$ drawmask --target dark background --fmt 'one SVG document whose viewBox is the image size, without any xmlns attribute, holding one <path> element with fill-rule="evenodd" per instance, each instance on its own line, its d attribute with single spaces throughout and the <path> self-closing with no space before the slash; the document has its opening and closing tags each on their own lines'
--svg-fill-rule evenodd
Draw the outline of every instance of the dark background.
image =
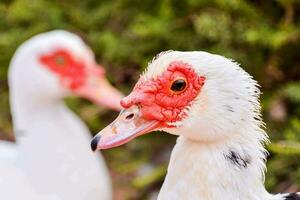
<svg viewBox="0 0 300 200">
<path fill-rule="evenodd" d="M 55 29 L 65 29 L 76 33 L 83 37 L 95 52 L 98 62 L 103 64 L 106 69 L 110 81 L 127 95 L 146 65 L 158 52 L 170 49 L 179 50 L 202 50 L 223 55 L 234 59 L 260 83 L 263 92 L 262 97 L 263 117 L 267 125 L 267 131 L 272 142 L 268 147 L 270 154 L 268 162 L 268 172 L 266 176 L 266 186 L 270 192 L 296 191 L 300 189 L 300 39 L 300 2 L 296 0 L 258 1 L 232 0 L 142 0 L 83 0 L 66 0 L 54 1 L 32 0 L 0 0 L 0 136 L 7 139 L 11 139 L 11 119 L 9 109 L 7 79 L 7 69 L 11 58 L 18 45 L 35 34 Z M 158 191 L 163 180 L 170 153 L 177 137 L 162 133 L 152 133 L 137 139 L 124 146 L 104 152 L 114 179 L 114 191 L 116 199 L 149 199 Z M 111 121 L 118 114 L 76 98 L 69 98 L 65 102 L 85 120 L 94 134 Z"/>
</svg>

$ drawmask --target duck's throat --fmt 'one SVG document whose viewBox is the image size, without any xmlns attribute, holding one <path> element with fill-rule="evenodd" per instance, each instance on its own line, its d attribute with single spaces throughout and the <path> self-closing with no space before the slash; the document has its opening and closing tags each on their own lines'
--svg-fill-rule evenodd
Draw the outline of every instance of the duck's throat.
<svg viewBox="0 0 300 200">
<path fill-rule="evenodd" d="M 170 199 L 217 200 L 221 199 L 226 200 L 237 200 L 270 199 L 270 195 L 266 191 L 264 187 L 264 161 L 262 160 L 264 157 L 259 141 L 257 144 L 244 144 L 240 139 L 239 143 L 231 143 L 219 145 L 215 144 L 205 144 L 179 137 L 172 153 L 167 175 L 158 199 L 161 200 Z"/>
</svg>

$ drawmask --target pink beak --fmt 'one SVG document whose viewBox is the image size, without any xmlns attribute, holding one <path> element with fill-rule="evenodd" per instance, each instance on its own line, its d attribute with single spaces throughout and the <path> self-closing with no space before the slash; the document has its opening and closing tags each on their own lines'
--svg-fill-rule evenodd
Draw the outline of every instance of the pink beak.
<svg viewBox="0 0 300 200">
<path fill-rule="evenodd" d="M 87 99 L 97 104 L 105 106 L 109 108 L 114 109 L 118 111 L 121 110 L 120 100 L 124 97 L 122 93 L 112 86 L 110 84 L 107 80 L 104 75 L 104 71 L 101 66 L 96 66 L 88 69 L 87 74 L 88 72 L 88 77 L 86 83 L 82 86 L 72 91 L 79 96 Z"/>
<path fill-rule="evenodd" d="M 158 128 L 162 123 L 158 121 L 144 119 L 143 115 L 140 110 L 139 106 L 133 106 L 129 108 L 122 110 L 117 118 L 112 123 L 102 130 L 95 136 L 91 142 L 91 148 L 94 152 L 97 149 L 107 149 L 122 145 L 139 136 L 150 132 Z"/>
</svg>

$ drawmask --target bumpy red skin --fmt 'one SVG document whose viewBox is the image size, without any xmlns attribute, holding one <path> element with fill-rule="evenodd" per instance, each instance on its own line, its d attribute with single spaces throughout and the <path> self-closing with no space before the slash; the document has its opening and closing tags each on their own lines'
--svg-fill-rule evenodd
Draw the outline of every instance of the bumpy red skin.
<svg viewBox="0 0 300 200">
<path fill-rule="evenodd" d="M 124 108 L 128 108 L 133 105 L 140 105 L 143 118 L 147 120 L 155 120 L 161 122 L 161 126 L 168 127 L 173 127 L 169 125 L 168 126 L 168 122 L 176 122 L 180 121 L 185 117 L 186 113 L 184 113 L 185 108 L 190 105 L 192 101 L 196 98 L 205 82 L 205 77 L 199 75 L 193 70 L 192 66 L 186 63 L 179 61 L 175 61 L 170 63 L 167 69 L 163 74 L 159 76 L 154 79 L 143 81 L 145 80 L 140 80 L 136 85 L 130 95 L 121 100 L 121 104 Z M 187 88 L 183 91 L 178 93 L 174 92 L 170 89 L 172 84 L 174 80 L 179 78 L 185 78 L 187 82 Z"/>
<path fill-rule="evenodd" d="M 74 90 L 80 87 L 86 83 L 87 79 L 89 73 L 93 73 L 100 76 L 103 76 L 105 70 L 99 67 L 94 67 L 90 68 L 86 66 L 85 65 L 82 61 L 78 60 L 76 60 L 67 50 L 61 49 L 59 49 L 49 54 L 43 55 L 40 56 L 39 61 L 48 69 L 57 75 L 58 75 L 63 84 L 67 85 L 71 90 Z M 62 62 L 60 64 L 58 61 L 59 58 Z"/>
</svg>

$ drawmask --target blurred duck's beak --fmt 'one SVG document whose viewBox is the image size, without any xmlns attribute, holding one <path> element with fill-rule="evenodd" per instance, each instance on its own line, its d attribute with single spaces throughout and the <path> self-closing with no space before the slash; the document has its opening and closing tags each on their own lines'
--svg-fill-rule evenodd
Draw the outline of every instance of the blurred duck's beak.
<svg viewBox="0 0 300 200">
<path fill-rule="evenodd" d="M 109 125 L 101 131 L 95 136 L 91 142 L 91 149 L 94 151 L 98 149 L 106 149 L 122 145 L 122 144 L 126 143 L 136 137 L 150 132 L 159 127 L 160 123 L 159 121 L 151 120 L 144 119 L 141 111 L 139 107 L 134 105 L 129 108 L 122 110 L 117 118 Z"/>
<path fill-rule="evenodd" d="M 89 68 L 87 71 L 87 79 L 84 85 L 81 86 L 72 91 L 79 96 L 87 99 L 97 104 L 101 105 L 117 110 L 121 110 L 120 100 L 123 98 L 123 94 L 116 89 L 112 86 L 110 84 L 107 80 L 104 75 L 104 71 L 101 66 L 94 66 L 96 67 Z"/>
</svg>

